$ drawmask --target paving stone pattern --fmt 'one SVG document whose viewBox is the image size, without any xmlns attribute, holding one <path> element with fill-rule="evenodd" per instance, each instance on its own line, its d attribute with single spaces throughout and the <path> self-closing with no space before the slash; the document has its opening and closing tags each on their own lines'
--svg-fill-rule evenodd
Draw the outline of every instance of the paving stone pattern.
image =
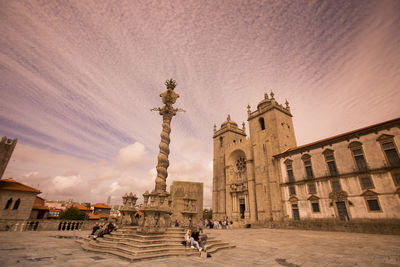
<svg viewBox="0 0 400 267">
<path fill-rule="evenodd" d="M 291 267 L 306 266 L 400 266 L 400 236 L 318 231 L 265 229 L 237 229 L 233 230 L 206 230 L 215 237 L 237 246 L 233 249 L 223 250 L 213 254 L 211 258 L 203 259 L 198 256 L 178 257 L 145 261 L 131 263 L 115 256 L 88 252 L 81 249 L 79 244 L 75 242 L 76 238 L 87 236 L 88 231 L 60 232 L 53 231 L 30 232 L 0 232 L 0 266 L 151 266 L 257 266 L 287 266 Z"/>
</svg>

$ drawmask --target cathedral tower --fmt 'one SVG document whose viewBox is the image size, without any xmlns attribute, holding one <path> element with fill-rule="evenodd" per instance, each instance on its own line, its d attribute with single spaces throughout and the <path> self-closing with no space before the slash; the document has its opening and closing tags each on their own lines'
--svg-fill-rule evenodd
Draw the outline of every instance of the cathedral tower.
<svg viewBox="0 0 400 267">
<path fill-rule="evenodd" d="M 257 109 L 253 113 L 248 105 L 248 118 L 251 146 L 253 150 L 255 174 L 256 195 L 258 219 L 262 221 L 269 221 L 278 220 L 283 217 L 282 209 L 281 196 L 279 180 L 280 174 L 279 165 L 274 162 L 273 156 L 296 146 L 296 141 L 292 119 L 289 104 L 286 100 L 286 106 L 284 107 L 275 100 L 272 90 L 269 98 L 266 92 L 264 99 L 257 105 Z"/>
<path fill-rule="evenodd" d="M 213 174 L 213 200 L 212 204 L 213 214 L 214 218 L 222 219 L 228 216 L 226 208 L 227 202 L 227 198 L 229 199 L 229 194 L 227 195 L 226 167 L 227 167 L 225 155 L 227 150 L 229 149 L 231 145 L 243 142 L 246 138 L 246 134 L 244 129 L 239 129 L 237 123 L 231 120 L 230 115 L 228 115 L 227 120 L 223 123 L 222 123 L 220 128 L 217 132 L 216 125 L 214 125 L 214 133 L 213 137 L 214 143 Z"/>
</svg>

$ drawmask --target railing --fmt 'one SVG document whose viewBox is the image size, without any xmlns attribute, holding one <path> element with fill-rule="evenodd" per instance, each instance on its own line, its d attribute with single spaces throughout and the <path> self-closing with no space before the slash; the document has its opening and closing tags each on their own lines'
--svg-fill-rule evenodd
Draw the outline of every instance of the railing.
<svg viewBox="0 0 400 267">
<path fill-rule="evenodd" d="M 12 231 L 16 232 L 29 231 L 65 231 L 86 230 L 92 229 L 92 228 L 96 222 L 92 221 L 76 221 L 70 220 L 66 221 L 54 220 L 28 220 L 24 221 L 8 220 L 0 220 L 0 231 Z"/>
</svg>

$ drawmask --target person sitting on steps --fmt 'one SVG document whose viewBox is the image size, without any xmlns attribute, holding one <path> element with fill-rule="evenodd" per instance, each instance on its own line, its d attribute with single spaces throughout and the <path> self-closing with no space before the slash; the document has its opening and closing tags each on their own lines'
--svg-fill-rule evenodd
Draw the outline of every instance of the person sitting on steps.
<svg viewBox="0 0 400 267">
<path fill-rule="evenodd" d="M 201 250 L 201 248 L 199 246 L 198 240 L 197 242 L 193 237 L 190 229 L 188 229 L 185 235 L 185 240 L 187 245 L 190 244 L 192 249 L 196 247 L 200 252 Z"/>
</svg>

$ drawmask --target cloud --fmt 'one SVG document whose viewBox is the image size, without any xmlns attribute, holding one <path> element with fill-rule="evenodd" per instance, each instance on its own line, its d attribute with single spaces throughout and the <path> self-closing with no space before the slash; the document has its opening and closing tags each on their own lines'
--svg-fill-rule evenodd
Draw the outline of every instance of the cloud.
<svg viewBox="0 0 400 267">
<path fill-rule="evenodd" d="M 175 106 L 184 108 L 187 112 L 177 114 L 171 122 L 170 171 L 167 183 L 175 179 L 205 182 L 205 203 L 211 199 L 213 146 L 212 127 L 214 123 L 221 124 L 229 112 L 238 125 L 247 120 L 246 106 L 250 103 L 252 111 L 267 91 L 274 90 L 277 101 L 282 104 L 288 98 L 291 106 L 297 140 L 299 145 L 396 117 L 400 112 L 398 88 L 400 67 L 399 1 L 308 1 L 304 2 L 282 1 L 227 2 L 185 1 L 175 4 L 164 1 L 152 4 L 130 1 L 112 3 L 79 1 L 69 1 L 61 4 L 50 1 L 44 3 L 17 1 L 4 1 L 0 10 L 0 27 L 3 38 L 0 42 L 0 134 L 20 139 L 5 174 L 37 186 L 51 198 L 70 196 L 83 201 L 105 201 L 106 194 L 112 194 L 114 201 L 127 190 L 139 194 L 154 187 L 155 172 L 149 173 L 156 165 L 162 117 L 149 109 L 161 106 L 159 95 L 165 89 L 163 82 L 172 76 L 179 83 L 175 90 L 181 95 Z M 65 196 L 53 194 L 55 177 L 80 177 L 81 183 L 89 188 L 84 196 L 65 188 Z M 59 184 L 67 186 L 67 182 L 60 178 Z"/>
<path fill-rule="evenodd" d="M 145 150 L 145 146 L 139 142 L 135 142 L 135 143 L 121 149 L 120 149 L 117 161 L 119 166 L 123 168 L 132 167 L 132 166 L 136 166 L 144 162 Z"/>
<path fill-rule="evenodd" d="M 56 176 L 53 180 L 52 182 L 54 186 L 54 191 L 55 189 L 56 193 L 60 193 L 68 191 L 73 191 L 77 189 L 82 188 L 82 180 L 80 176 Z"/>
</svg>

